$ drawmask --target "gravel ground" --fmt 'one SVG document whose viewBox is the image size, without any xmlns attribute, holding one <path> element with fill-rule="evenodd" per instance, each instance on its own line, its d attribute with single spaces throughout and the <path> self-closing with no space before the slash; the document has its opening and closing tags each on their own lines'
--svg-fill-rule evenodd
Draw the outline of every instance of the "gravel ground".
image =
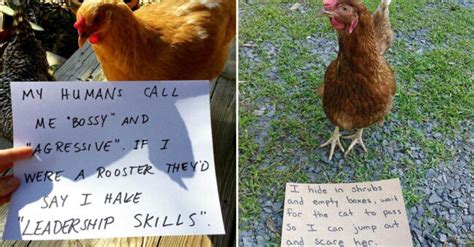
<svg viewBox="0 0 474 247">
<path fill-rule="evenodd" d="M 440 164 L 438 168 L 429 169 L 425 179 L 421 180 L 420 186 L 418 189 L 428 200 L 409 209 L 408 213 L 414 242 L 423 246 L 444 243 L 448 243 L 448 247 L 455 244 L 459 246 L 467 245 L 470 237 L 472 238 L 474 231 L 474 205 L 472 201 L 474 197 L 474 191 L 472 187 L 472 158 L 474 155 L 474 135 L 472 129 L 472 121 L 468 121 L 465 126 L 461 126 L 462 132 L 468 134 L 464 138 L 458 135 L 455 140 L 446 140 L 444 144 L 458 150 L 455 156 L 450 162 Z"/>
<path fill-rule="evenodd" d="M 369 149 L 386 155 L 372 158 L 364 165 L 367 170 L 373 170 L 372 179 L 377 180 L 386 178 L 387 171 L 379 168 L 380 164 L 392 161 L 388 172 L 391 176 L 400 178 L 403 187 L 415 187 L 417 197 L 422 198 L 420 202 L 407 209 L 413 239 L 415 246 L 463 246 L 473 242 L 474 230 L 474 205 L 472 201 L 474 194 L 472 186 L 473 170 L 474 140 L 473 119 L 462 120 L 452 136 L 440 131 L 442 124 L 435 121 L 437 116 L 428 116 L 429 121 L 414 121 L 398 114 L 399 105 L 396 98 L 393 111 L 383 127 L 373 126 L 364 133 L 364 141 Z M 279 187 L 272 187 L 269 193 L 262 193 L 259 197 L 258 202 L 262 209 L 259 218 L 251 223 L 241 222 L 239 241 L 239 246 L 267 246 L 280 236 L 282 227 L 283 209 L 283 202 L 278 196 L 281 192 Z M 328 149 L 315 148 L 309 151 L 294 150 L 294 157 L 281 157 L 282 162 L 297 164 L 314 183 L 322 183 L 342 172 L 345 173 L 344 182 L 352 182 L 358 169 L 342 157 L 341 153 L 336 151 L 334 161 L 327 161 Z M 317 57 L 315 63 L 293 70 L 298 77 L 305 71 L 327 66 L 335 57 L 337 46 L 337 40 L 320 38 L 315 35 L 295 42 L 295 46 L 303 46 Z M 278 120 L 278 112 L 268 98 L 262 97 L 258 103 L 261 107 L 253 113 L 259 117 L 258 126 L 248 130 L 260 146 L 265 145 L 271 128 L 271 121 Z M 430 30 L 422 29 L 407 33 L 396 32 L 396 40 L 403 41 L 409 50 L 422 55 L 437 48 L 429 41 L 428 34 Z M 249 43 L 240 48 L 241 59 L 250 64 L 257 64 L 266 59 L 258 54 L 267 54 L 272 58 L 279 55 L 279 47 L 272 41 L 257 45 Z M 441 145 L 450 152 L 452 158 L 432 167 L 427 167 L 427 163 L 433 163 L 430 153 L 425 153 L 426 149 L 413 135 L 422 136 L 428 141 Z M 266 76 L 273 83 L 283 83 L 277 67 L 273 66 Z M 405 128 L 408 142 L 401 142 L 390 137 L 392 132 Z M 407 90 L 417 97 L 424 75 L 418 75 L 413 86 Z M 402 63 L 394 58 L 393 48 L 386 57 L 394 67 Z M 315 165 L 309 158 L 315 151 L 320 158 L 318 162 L 327 166 Z M 469 1 L 458 1 L 461 7 L 474 8 L 474 4 Z M 326 120 L 324 130 L 328 132 L 324 136 L 328 138 L 333 126 Z M 262 169 L 276 162 L 274 160 L 264 161 L 260 165 Z M 291 170 L 290 166 L 282 165 L 275 168 L 279 171 Z M 364 155 L 358 147 L 352 155 Z M 245 100 L 247 95 L 243 95 L 244 104 L 242 108 L 246 109 Z M 416 177 L 406 174 L 420 174 Z M 426 7 L 433 7 L 430 2 Z M 403 83 L 398 78 L 397 83 Z M 308 11 L 303 7 L 302 12 Z M 276 63 L 270 60 L 271 65 Z M 244 10 L 250 11 L 251 7 Z M 292 141 L 290 136 L 287 141 Z"/>
<path fill-rule="evenodd" d="M 454 139 L 444 139 L 443 144 L 449 149 L 458 150 L 451 161 L 439 165 L 439 167 L 429 169 L 425 177 L 420 179 L 417 190 L 419 196 L 428 199 L 419 204 L 407 209 L 413 241 L 416 246 L 435 246 L 445 244 L 449 246 L 464 246 L 468 244 L 474 233 L 474 204 L 472 200 L 474 193 L 472 185 L 473 173 L 473 166 L 471 157 L 474 157 L 474 133 L 472 127 L 474 123 L 469 120 L 460 126 L 459 133 Z M 240 231 L 239 242 L 240 246 L 262 246 L 281 234 L 283 214 L 283 202 L 275 199 L 279 189 L 274 187 L 272 196 L 263 195 L 258 199 L 263 209 L 256 224 L 250 226 L 251 230 Z M 405 148 L 393 141 L 382 140 L 382 136 L 390 134 L 390 129 L 397 125 L 396 120 L 385 124 L 383 132 L 377 131 L 372 132 L 370 139 L 365 143 L 383 143 L 380 147 L 369 147 L 383 149 L 387 154 L 388 158 L 398 161 L 407 160 L 414 161 L 414 169 L 422 169 L 422 164 L 428 161 L 427 157 L 415 143 L 404 143 Z M 320 166 L 304 165 L 305 169 L 312 181 L 320 181 L 339 173 L 341 168 L 349 176 L 348 180 L 350 181 L 356 170 L 345 162 L 340 153 L 336 153 L 335 159 L 338 166 L 331 166 L 330 170 L 324 169 Z M 433 131 L 433 124 L 429 123 L 422 125 L 413 124 L 409 127 L 421 129 L 428 138 L 438 138 L 443 139 L 442 134 Z M 381 179 L 381 170 L 377 169 L 382 160 L 377 158 L 373 160 L 366 166 L 375 170 L 374 179 Z M 390 172 L 401 179 L 401 181 L 407 181 L 405 174 L 406 167 L 395 166 Z M 321 161 L 330 164 L 327 160 L 327 149 L 316 149 L 320 153 Z M 301 157 L 298 164 L 305 164 L 305 158 Z M 286 167 L 277 167 L 277 169 L 286 169 Z"/>
</svg>

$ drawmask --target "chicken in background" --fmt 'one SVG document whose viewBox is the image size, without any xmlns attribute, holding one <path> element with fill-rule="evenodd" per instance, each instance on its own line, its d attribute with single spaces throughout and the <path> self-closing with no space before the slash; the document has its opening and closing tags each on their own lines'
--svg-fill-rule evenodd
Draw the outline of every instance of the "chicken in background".
<svg viewBox="0 0 474 247">
<path fill-rule="evenodd" d="M 1 56 L 6 48 L 13 34 L 13 17 L 4 13 L 0 10 L 0 71 L 3 71 L 3 57 Z"/>
<path fill-rule="evenodd" d="M 384 52 L 390 47 L 394 35 L 390 28 L 388 7 L 391 0 L 382 0 L 375 13 L 371 15 L 363 4 L 358 0 L 323 0 L 324 7 L 320 12 L 330 18 L 331 26 L 338 32 L 339 46 L 339 52 L 337 58 L 329 65 L 324 77 L 324 85 L 318 88 L 318 93 L 323 99 L 323 106 L 325 113 L 329 119 L 336 127 L 332 137 L 320 147 L 331 145 L 329 159 L 330 161 L 333 156 L 336 145 L 344 152 L 344 148 L 341 144 L 339 129 L 349 130 L 357 129 L 356 134 L 342 138 L 353 139 L 345 154 L 347 155 L 353 148 L 357 144 L 361 145 L 363 149 L 367 151 L 362 139 L 363 129 L 377 123 L 382 124 L 385 116 L 391 109 L 396 87 L 393 71 L 383 56 Z"/>
<path fill-rule="evenodd" d="M 41 43 L 44 49 L 55 54 L 68 59 L 77 49 L 77 31 L 72 26 L 75 21 L 75 14 L 58 4 L 52 3 L 34 2 L 29 4 L 29 8 L 28 10 L 31 22 L 33 16 L 35 19 L 35 23 L 45 28 L 45 30 L 40 32 L 36 32 L 36 37 Z"/>
<path fill-rule="evenodd" d="M 46 57 L 46 53 L 36 38 L 30 23 L 29 24 L 27 16 L 21 8 L 14 15 L 13 28 L 13 33 L 11 39 L 5 49 L 3 55 L 3 70 L 0 74 L 0 136 L 5 138 L 10 141 L 12 140 L 12 109 L 10 89 L 10 81 L 47 81 L 55 79 L 48 73 L 49 66 Z"/>
<path fill-rule="evenodd" d="M 104 0 L 102 1 L 86 1 L 82 4 L 77 13 L 77 21 L 74 26 L 78 30 L 80 47 L 89 39 L 108 80 L 210 80 L 218 76 L 223 69 L 227 59 L 228 48 L 236 33 L 236 0 L 165 0 L 159 3 L 154 3 L 143 6 L 134 13 L 122 0 Z"/>
<path fill-rule="evenodd" d="M 13 36 L 14 29 L 13 28 L 13 20 L 14 10 L 6 5 L 2 3 L 0 3 L 0 72 L 3 71 L 3 58 L 2 56 L 8 44 Z M 30 22 L 30 24 L 35 31 L 44 31 L 44 29 L 36 24 L 32 22 Z M 30 10 L 30 8 L 27 9 Z"/>
</svg>

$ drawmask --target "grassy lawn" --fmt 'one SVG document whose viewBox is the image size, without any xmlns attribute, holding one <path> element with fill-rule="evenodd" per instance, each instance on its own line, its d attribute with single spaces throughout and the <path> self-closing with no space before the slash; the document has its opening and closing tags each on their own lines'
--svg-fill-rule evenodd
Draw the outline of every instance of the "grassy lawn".
<svg viewBox="0 0 474 247">
<path fill-rule="evenodd" d="M 338 150 L 332 162 L 327 162 L 328 148 L 318 148 L 329 137 L 334 128 L 323 112 L 321 99 L 315 93 L 316 88 L 323 83 L 323 76 L 327 66 L 337 55 L 337 37 L 326 18 L 320 18 L 317 14 L 322 5 L 319 1 L 306 1 L 304 11 L 290 11 L 291 3 L 274 1 L 264 4 L 252 1 L 248 4 L 240 3 L 240 54 L 239 165 L 239 183 L 240 230 L 252 229 L 256 223 L 265 219 L 260 218 L 264 201 L 283 202 L 285 182 L 324 183 L 365 181 L 399 177 L 402 182 L 407 209 L 427 199 L 416 190 L 425 176 L 426 170 L 441 163 L 450 161 L 457 153 L 457 148 L 445 142 L 459 138 L 469 138 L 469 131 L 462 131 L 461 126 L 469 126 L 474 116 L 474 54 L 474 10 L 451 3 L 432 2 L 405 0 L 393 0 L 391 7 L 391 23 L 396 35 L 394 43 L 386 55 L 397 75 L 397 92 L 393 108 L 383 127 L 375 126 L 365 129 L 364 140 L 369 153 L 362 153 L 359 147 L 345 159 Z M 374 10 L 380 0 L 364 0 L 369 10 Z M 277 244 L 280 240 L 277 229 L 269 242 Z"/>
</svg>

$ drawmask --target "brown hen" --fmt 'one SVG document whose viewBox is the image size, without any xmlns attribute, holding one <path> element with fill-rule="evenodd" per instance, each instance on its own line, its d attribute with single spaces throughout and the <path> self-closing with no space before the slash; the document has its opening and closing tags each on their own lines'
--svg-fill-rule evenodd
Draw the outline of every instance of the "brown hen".
<svg viewBox="0 0 474 247">
<path fill-rule="evenodd" d="M 167 0 L 143 6 L 134 13 L 122 0 L 90 0 L 84 2 L 77 12 L 77 21 L 75 26 L 79 34 L 79 45 L 82 46 L 87 40 L 91 43 L 99 61 L 108 80 L 209 80 L 218 76 L 224 67 L 227 59 L 228 47 L 235 35 L 236 4 L 234 0 Z"/>
<path fill-rule="evenodd" d="M 323 0 L 324 6 L 321 12 L 330 18 L 331 25 L 338 32 L 339 40 L 339 52 L 337 57 L 329 66 L 325 74 L 324 86 L 318 89 L 318 94 L 322 95 L 325 114 L 336 127 L 332 137 L 320 147 L 331 145 L 329 159 L 331 161 L 336 145 L 344 152 L 340 139 L 339 129 L 349 130 L 358 129 L 355 134 L 344 138 L 353 139 L 353 140 L 345 154 L 349 153 L 357 143 L 366 151 L 365 145 L 362 140 L 362 129 L 377 123 L 383 123 L 384 117 L 390 110 L 396 87 L 393 72 L 383 55 L 386 50 L 390 47 L 393 37 L 388 18 L 388 6 L 391 0 L 383 0 L 373 17 L 359 0 Z"/>
</svg>

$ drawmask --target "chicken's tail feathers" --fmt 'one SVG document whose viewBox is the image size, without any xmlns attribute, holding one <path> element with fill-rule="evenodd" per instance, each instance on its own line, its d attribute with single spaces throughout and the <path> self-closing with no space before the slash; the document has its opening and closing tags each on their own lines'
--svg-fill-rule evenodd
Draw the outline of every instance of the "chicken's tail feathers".
<svg viewBox="0 0 474 247">
<path fill-rule="evenodd" d="M 383 55 L 385 52 L 391 45 L 393 41 L 393 33 L 390 22 L 389 17 L 389 6 L 392 0 L 382 0 L 376 11 L 372 15 L 374 23 L 375 32 L 377 47 L 379 54 Z"/>
<path fill-rule="evenodd" d="M 320 85 L 317 89 L 317 95 L 322 98 L 323 98 L 324 92 L 324 84 Z"/>
<path fill-rule="evenodd" d="M 391 1 L 392 0 L 382 0 L 381 3 L 382 4 L 386 7 L 388 7 L 390 5 Z"/>
<path fill-rule="evenodd" d="M 389 5 L 391 4 L 391 0 L 381 0 L 381 2 L 378 7 L 375 13 L 374 14 L 378 12 L 380 13 L 378 14 L 386 15 L 388 18 L 389 12 Z"/>
</svg>

